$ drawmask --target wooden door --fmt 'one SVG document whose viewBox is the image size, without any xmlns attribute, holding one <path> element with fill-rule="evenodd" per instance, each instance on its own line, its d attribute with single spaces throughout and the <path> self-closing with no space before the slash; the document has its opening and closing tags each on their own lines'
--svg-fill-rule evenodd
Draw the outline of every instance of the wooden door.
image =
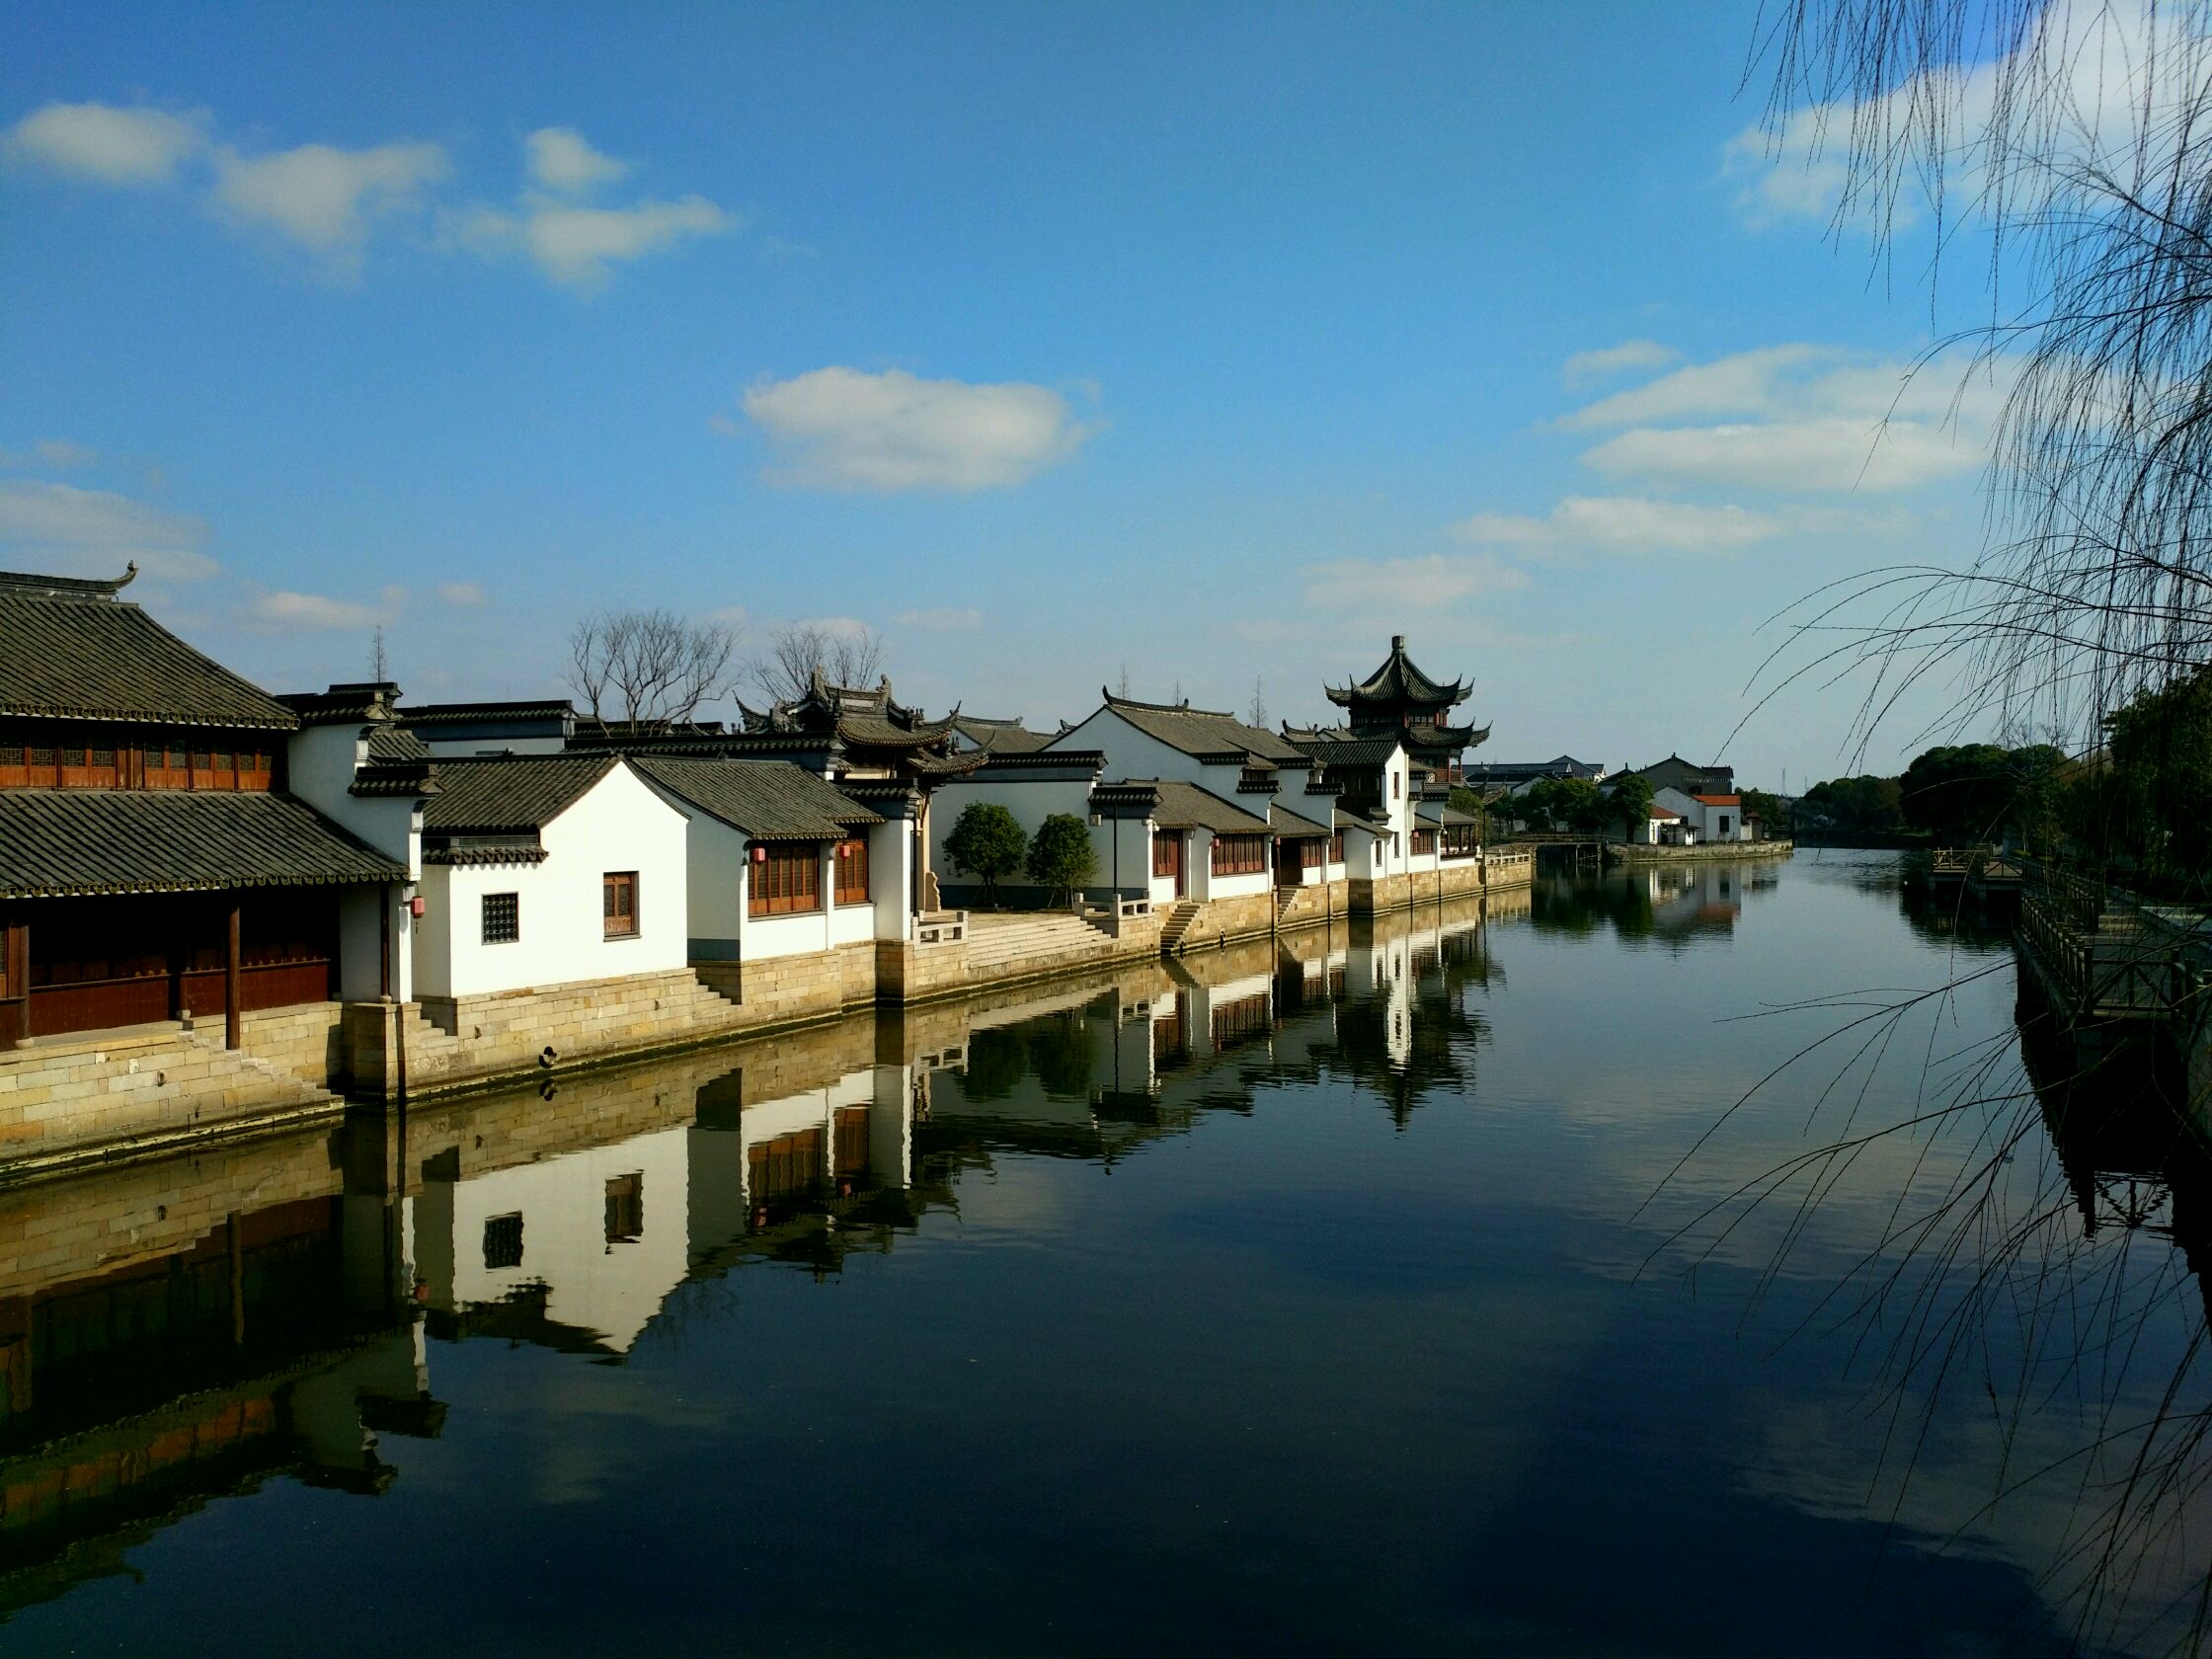
<svg viewBox="0 0 2212 1659">
<path fill-rule="evenodd" d="M 1153 838 L 1153 874 L 1155 878 L 1172 877 L 1174 898 L 1179 899 L 1185 897 L 1186 887 L 1184 844 L 1185 836 L 1181 830 L 1155 834 Z"/>
</svg>

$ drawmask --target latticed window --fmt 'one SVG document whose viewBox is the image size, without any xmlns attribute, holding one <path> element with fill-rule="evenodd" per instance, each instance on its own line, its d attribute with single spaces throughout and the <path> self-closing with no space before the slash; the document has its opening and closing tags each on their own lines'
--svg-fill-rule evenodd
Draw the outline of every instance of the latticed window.
<svg viewBox="0 0 2212 1659">
<path fill-rule="evenodd" d="M 1333 864 L 1340 864 L 1344 862 L 1345 855 L 1344 836 L 1343 831 L 1339 830 L 1331 834 L 1328 845 L 1328 861 Z"/>
<path fill-rule="evenodd" d="M 1323 861 L 1324 843 L 1316 838 L 1306 838 L 1299 841 L 1300 863 L 1302 869 L 1312 869 L 1319 868 Z"/>
<path fill-rule="evenodd" d="M 602 876 L 602 910 L 605 938 L 634 937 L 638 932 L 638 876 L 636 872 L 610 872 Z"/>
<path fill-rule="evenodd" d="M 491 1271 L 510 1270 L 521 1267 L 523 1256 L 523 1217 L 519 1212 L 486 1219 L 483 1237 L 483 1255 L 485 1268 Z"/>
<path fill-rule="evenodd" d="M 1225 876 L 1263 872 L 1267 867 L 1266 836 L 1255 834 L 1216 835 L 1213 842 L 1211 870 L 1214 874 Z"/>
<path fill-rule="evenodd" d="M 1426 856 L 1434 853 L 1436 849 L 1436 830 L 1423 829 L 1412 831 L 1411 838 L 1411 851 L 1414 856 Z"/>
<path fill-rule="evenodd" d="M 822 908 L 820 850 L 816 843 L 782 843 L 758 845 L 750 871 L 749 914 L 757 917 L 816 911 Z"/>
<path fill-rule="evenodd" d="M 836 906 L 865 905 L 870 899 L 869 848 L 865 838 L 854 837 L 838 842 L 835 849 L 835 876 L 833 898 Z"/>
<path fill-rule="evenodd" d="M 481 934 L 484 945 L 519 941 L 518 894 L 510 892 L 484 895 L 481 901 Z"/>
</svg>

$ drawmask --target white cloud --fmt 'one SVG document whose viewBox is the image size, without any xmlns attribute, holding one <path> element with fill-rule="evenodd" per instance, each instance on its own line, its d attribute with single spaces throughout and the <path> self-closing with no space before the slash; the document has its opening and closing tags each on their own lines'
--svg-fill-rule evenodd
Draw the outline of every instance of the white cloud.
<svg viewBox="0 0 2212 1659">
<path fill-rule="evenodd" d="M 0 545 L 16 563 L 41 569 L 61 566 L 107 576 L 118 575 L 125 564 L 135 562 L 146 576 L 180 581 L 198 580 L 214 574 L 218 565 L 200 550 L 208 538 L 208 527 L 198 518 L 158 509 L 114 493 L 45 482 L 0 481 Z"/>
<path fill-rule="evenodd" d="M 1431 554 L 1379 560 L 1344 559 L 1307 565 L 1302 572 L 1306 604 L 1340 613 L 1369 614 L 1361 606 L 1381 610 L 1430 610 L 1481 592 L 1516 591 L 1528 587 L 1527 574 L 1486 554 Z"/>
<path fill-rule="evenodd" d="M 485 602 L 486 594 L 480 586 L 472 582 L 453 582 L 438 585 L 434 591 L 438 598 L 446 604 L 456 606 L 477 606 Z"/>
<path fill-rule="evenodd" d="M 965 607 L 937 607 L 906 611 L 894 617 L 898 625 L 922 631 L 958 631 L 982 627 L 983 617 L 979 609 Z"/>
<path fill-rule="evenodd" d="M 1721 176 L 1738 182 L 1737 208 L 1754 225 L 1789 218 L 1859 220 L 1891 231 L 1907 227 L 1920 216 L 1913 188 L 1937 183 L 1947 198 L 1972 204 L 1990 188 L 1984 135 L 2005 99 L 2052 118 L 2052 167 L 2034 172 L 2015 167 L 2005 181 L 2008 190 L 2045 191 L 2085 167 L 2101 167 L 2119 178 L 2160 176 L 2195 99 L 2205 60 L 2201 12 L 2153 0 L 2100 0 L 2096 5 L 2044 5 L 2013 59 L 1993 59 L 1901 80 L 1876 100 L 1808 106 L 1788 113 L 1776 133 L 1748 127 L 1722 147 Z M 1889 145 L 1915 140 L 1936 122 L 1946 136 L 1943 159 L 1934 176 L 1912 171 L 1894 203 L 1869 194 L 1847 199 L 1854 144 Z"/>
<path fill-rule="evenodd" d="M 40 439 L 34 446 L 34 452 L 40 462 L 53 467 L 72 467 L 88 465 L 97 459 L 96 451 L 67 439 Z"/>
<path fill-rule="evenodd" d="M 1793 402 L 1806 396 L 1806 378 L 1791 371 L 1840 361 L 1847 356 L 1840 349 L 1804 344 L 1790 344 L 1739 353 L 1705 363 L 1686 365 L 1643 385 L 1613 394 L 1568 416 L 1565 424 L 1576 427 L 1620 426 L 1696 416 L 1750 415 L 1778 411 L 1786 396 Z"/>
<path fill-rule="evenodd" d="M 94 103 L 50 103 L 18 122 L 7 135 L 6 151 L 60 172 L 112 186 L 135 187 L 164 184 L 173 179 L 180 165 L 205 145 L 204 117 L 181 117 L 145 107 L 119 108 Z"/>
<path fill-rule="evenodd" d="M 278 590 L 259 596 L 251 605 L 250 616 L 255 621 L 277 628 L 319 630 L 371 627 L 389 619 L 385 609 L 310 593 Z"/>
<path fill-rule="evenodd" d="M 1679 360 L 1682 354 L 1674 349 L 1650 340 L 1632 340 L 1614 347 L 1577 353 L 1566 358 L 1561 376 L 1567 385 L 1573 386 L 1626 372 L 1664 367 Z"/>
<path fill-rule="evenodd" d="M 351 151 L 317 142 L 250 159 L 224 145 L 216 150 L 215 201 L 235 219 L 271 229 L 343 267 L 356 263 L 373 221 L 418 207 L 426 188 L 447 177 L 451 167 L 443 149 L 433 142 L 398 142 Z"/>
<path fill-rule="evenodd" d="M 1626 428 L 1584 453 L 1582 460 L 1600 473 L 1687 485 L 1793 493 L 1902 490 L 1975 470 L 1985 463 L 2007 390 L 2006 370 L 1966 372 L 1957 358 L 1942 357 L 1919 366 L 1821 345 L 1795 343 L 1763 348 L 1682 367 L 1641 386 L 1615 393 L 1565 417 L 1567 428 Z"/>
<path fill-rule="evenodd" d="M 739 228 L 738 217 L 694 195 L 677 201 L 645 200 L 625 208 L 585 207 L 541 197 L 526 197 L 517 211 L 479 207 L 461 216 L 458 226 L 461 239 L 485 254 L 519 248 L 553 280 L 588 290 L 604 284 L 614 263 L 630 263 L 696 237 L 724 234 Z"/>
<path fill-rule="evenodd" d="M 874 373 L 831 365 L 779 382 L 762 381 L 745 392 L 743 411 L 784 455 L 784 464 L 769 475 L 778 482 L 825 489 L 970 491 L 1020 484 L 1072 452 L 1090 432 L 1074 420 L 1066 398 L 1046 386 L 1024 383 L 977 384 L 948 379 L 926 380 L 898 369 Z"/>
<path fill-rule="evenodd" d="M 1707 506 L 1631 497 L 1563 499 L 1546 517 L 1478 514 L 1452 525 L 1452 532 L 1464 541 L 1534 550 L 1556 549 L 1623 553 L 1726 553 L 1779 534 L 1785 526 L 1777 516 L 1732 506 Z"/>
<path fill-rule="evenodd" d="M 1899 491 L 1976 470 L 1988 460 L 1987 439 L 1926 422 L 1892 421 L 1880 426 L 1866 419 L 1831 419 L 1684 428 L 1630 430 L 1585 452 L 1583 460 L 1599 472 L 1711 486 L 1801 492 Z"/>
<path fill-rule="evenodd" d="M 623 179 L 631 170 L 628 165 L 596 151 L 577 129 L 570 127 L 546 127 L 530 133 L 525 141 L 529 175 L 540 188 L 565 194 L 579 194 Z"/>
</svg>

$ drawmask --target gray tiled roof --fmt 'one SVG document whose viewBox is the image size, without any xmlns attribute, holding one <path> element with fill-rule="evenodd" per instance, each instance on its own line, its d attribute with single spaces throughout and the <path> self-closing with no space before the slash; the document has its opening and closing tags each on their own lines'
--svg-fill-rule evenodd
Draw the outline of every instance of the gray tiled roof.
<svg viewBox="0 0 2212 1659">
<path fill-rule="evenodd" d="M 1389 654 L 1380 668 L 1365 679 L 1343 687 L 1323 687 L 1330 700 L 1341 705 L 1357 701 L 1410 702 L 1435 706 L 1450 706 L 1465 699 L 1469 689 L 1460 678 L 1448 683 L 1436 680 L 1419 670 L 1408 657 L 1403 635 L 1392 637 Z"/>
<path fill-rule="evenodd" d="M 293 711 L 263 690 L 195 650 L 132 604 L 107 596 L 105 591 L 84 592 L 42 579 L 0 573 L 0 715 L 291 731 L 299 724 Z"/>
<path fill-rule="evenodd" d="M 1178 780 L 1119 779 L 1115 787 L 1146 787 L 1155 792 L 1158 801 L 1151 814 L 1152 822 L 1162 828 L 1202 828 L 1220 833 L 1257 833 L 1269 830 L 1267 822 L 1195 785 Z"/>
<path fill-rule="evenodd" d="M 636 757 L 633 763 L 642 774 L 673 796 L 757 840 L 821 840 L 840 839 L 853 828 L 885 823 L 883 816 L 847 798 L 821 777 L 788 762 L 683 758 L 654 755 Z"/>
<path fill-rule="evenodd" d="M 15 897 L 220 890 L 245 887 L 402 881 L 405 870 L 291 797 L 266 792 L 29 790 L 0 792 L 0 895 Z"/>
<path fill-rule="evenodd" d="M 372 761 L 426 760 L 430 757 L 431 750 L 418 736 L 402 727 L 382 725 L 373 728 L 368 737 L 367 757 Z"/>
<path fill-rule="evenodd" d="M 427 835 L 478 835 L 539 829 L 564 812 L 620 762 L 614 754 L 557 754 L 438 760 L 432 766 L 438 790 L 427 800 L 424 827 Z"/>
<path fill-rule="evenodd" d="M 1294 739 L 1301 749 L 1324 767 L 1361 768 L 1383 765 L 1402 745 L 1393 738 L 1359 738 L 1328 735 L 1323 732 L 1309 738 Z"/>
<path fill-rule="evenodd" d="M 1270 828 L 1276 836 L 1296 838 L 1315 838 L 1328 836 L 1331 831 L 1318 823 L 1293 812 L 1277 803 L 1269 803 Z"/>
<path fill-rule="evenodd" d="M 1243 753 L 1269 760 L 1304 763 L 1305 754 L 1279 735 L 1246 724 L 1225 712 L 1195 709 L 1186 704 L 1156 705 L 1126 699 L 1104 692 L 1106 706 L 1134 726 L 1179 751 L 1196 756 Z"/>
<path fill-rule="evenodd" d="M 1025 728 L 1020 719 L 991 719 L 957 714 L 950 720 L 954 729 L 976 746 L 997 754 L 1030 752 L 1041 749 L 1055 734 L 1033 732 Z"/>
</svg>

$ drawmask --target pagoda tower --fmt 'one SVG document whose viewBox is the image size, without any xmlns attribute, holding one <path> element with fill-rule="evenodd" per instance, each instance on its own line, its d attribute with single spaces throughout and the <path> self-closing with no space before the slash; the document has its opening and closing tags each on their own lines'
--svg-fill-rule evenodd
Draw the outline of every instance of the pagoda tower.
<svg viewBox="0 0 2212 1659">
<path fill-rule="evenodd" d="M 1462 750 L 1481 745 L 1489 735 L 1489 728 L 1452 724 L 1451 711 L 1469 697 L 1471 685 L 1460 679 L 1441 683 L 1425 673 L 1407 657 L 1405 636 L 1392 636 L 1389 655 L 1380 668 L 1363 681 L 1343 687 L 1324 686 L 1328 699 L 1344 710 L 1347 729 L 1352 737 L 1397 737 L 1416 760 L 1447 776 Z"/>
</svg>

